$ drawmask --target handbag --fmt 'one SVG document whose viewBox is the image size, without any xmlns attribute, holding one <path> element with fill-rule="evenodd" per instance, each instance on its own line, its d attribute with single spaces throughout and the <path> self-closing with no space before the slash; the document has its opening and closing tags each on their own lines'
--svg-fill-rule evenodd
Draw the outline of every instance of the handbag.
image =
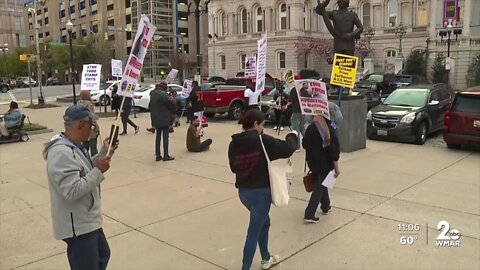
<svg viewBox="0 0 480 270">
<path fill-rule="evenodd" d="M 287 179 L 287 171 L 291 171 L 291 163 L 288 158 L 286 161 L 281 159 L 270 161 L 268 154 L 264 145 L 263 140 L 261 135 L 259 135 L 262 147 L 267 161 L 269 176 L 270 186 L 271 190 L 272 204 L 278 207 L 283 207 L 288 205 L 289 198 L 289 183 Z"/>
<path fill-rule="evenodd" d="M 307 164 L 306 158 L 305 156 L 304 174 L 306 174 L 303 177 L 303 183 L 305 187 L 306 192 L 312 192 L 314 188 L 314 176 L 313 174 L 309 169 L 308 174 L 306 170 Z"/>
</svg>

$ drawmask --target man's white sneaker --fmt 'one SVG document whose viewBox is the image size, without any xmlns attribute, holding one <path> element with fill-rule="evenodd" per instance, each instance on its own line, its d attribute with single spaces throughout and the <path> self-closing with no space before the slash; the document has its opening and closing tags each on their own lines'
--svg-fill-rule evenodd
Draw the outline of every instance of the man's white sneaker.
<svg viewBox="0 0 480 270">
<path fill-rule="evenodd" d="M 283 125 L 281 128 L 280 126 L 280 130 L 283 131 L 284 129 Z"/>
<path fill-rule="evenodd" d="M 277 255 L 273 255 L 275 256 L 271 256 L 269 260 L 267 261 L 262 260 L 261 263 L 262 269 L 267 270 L 265 269 L 270 269 L 273 265 L 278 264 L 280 261 L 280 257 Z"/>
<path fill-rule="evenodd" d="M 273 129 L 273 130 L 277 130 L 278 127 L 276 125 Z"/>
</svg>

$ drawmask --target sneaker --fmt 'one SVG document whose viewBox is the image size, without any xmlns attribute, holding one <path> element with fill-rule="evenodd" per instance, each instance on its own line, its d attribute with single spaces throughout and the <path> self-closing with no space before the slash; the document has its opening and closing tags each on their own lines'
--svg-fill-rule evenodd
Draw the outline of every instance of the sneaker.
<svg viewBox="0 0 480 270">
<path fill-rule="evenodd" d="M 265 269 L 270 269 L 273 265 L 278 264 L 280 261 L 280 257 L 278 255 L 274 255 L 273 257 L 272 255 L 268 261 L 262 260 L 261 263 L 262 269 L 267 270 Z"/>
<path fill-rule="evenodd" d="M 166 155 L 163 157 L 163 161 L 170 161 L 175 159 L 175 158 L 168 155 Z"/>
<path fill-rule="evenodd" d="M 276 125 L 273 129 L 273 130 L 277 130 L 278 128 Z"/>
<path fill-rule="evenodd" d="M 311 218 L 304 218 L 304 221 L 308 223 L 318 223 L 320 219 L 317 217 L 313 217 Z"/>
<path fill-rule="evenodd" d="M 139 132 L 140 128 L 138 125 L 135 129 L 135 134 L 137 134 Z"/>
<path fill-rule="evenodd" d="M 147 128 L 146 130 L 152 133 L 155 133 L 155 128 L 151 127 L 152 128 Z"/>
<path fill-rule="evenodd" d="M 284 129 L 283 125 L 281 128 L 280 126 L 280 130 L 283 131 Z"/>
<path fill-rule="evenodd" d="M 156 157 L 155 161 L 159 161 L 162 160 L 162 156 L 156 156 Z"/>
<path fill-rule="evenodd" d="M 328 209 L 324 210 L 322 210 L 322 214 L 325 215 L 327 215 L 331 208 L 329 205 Z"/>
</svg>

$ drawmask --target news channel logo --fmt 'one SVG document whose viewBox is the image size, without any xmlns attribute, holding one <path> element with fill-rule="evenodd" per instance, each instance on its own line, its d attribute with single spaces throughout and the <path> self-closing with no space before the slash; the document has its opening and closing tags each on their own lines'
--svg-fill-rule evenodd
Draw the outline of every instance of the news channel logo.
<svg viewBox="0 0 480 270">
<path fill-rule="evenodd" d="M 438 231 L 439 229 L 440 233 L 436 238 L 436 246 L 439 247 L 460 247 L 461 245 L 461 240 L 460 242 L 461 235 L 460 231 L 457 229 L 451 229 L 450 231 L 450 226 L 449 222 L 443 220 L 437 223 L 437 229 Z"/>
</svg>

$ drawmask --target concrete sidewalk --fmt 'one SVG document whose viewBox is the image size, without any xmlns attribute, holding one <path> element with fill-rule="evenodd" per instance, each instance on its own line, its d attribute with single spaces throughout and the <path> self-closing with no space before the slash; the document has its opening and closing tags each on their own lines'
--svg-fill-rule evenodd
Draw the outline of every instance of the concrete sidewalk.
<svg viewBox="0 0 480 270">
<path fill-rule="evenodd" d="M 303 215 L 309 196 L 304 190 L 302 183 L 304 151 L 295 154 L 293 158 L 295 172 L 292 184 L 290 205 L 285 208 L 272 207 L 271 214 L 270 249 L 273 254 L 279 254 L 284 261 L 273 269 L 480 269 L 480 156 L 478 152 L 460 151 L 424 146 L 373 141 L 367 141 L 367 149 L 341 155 L 340 166 L 341 174 L 336 188 L 331 192 L 332 212 L 326 216 L 320 215 L 320 224 L 307 224 L 303 223 Z M 170 137 L 170 152 L 176 159 L 170 162 L 154 162 L 154 135 L 144 130 L 150 126 L 149 114 L 141 114 L 132 120 L 140 125 L 141 131 L 135 136 L 130 126 L 128 135 L 123 137 L 102 186 L 104 225 L 112 253 L 108 269 L 237 269 L 241 268 L 242 252 L 248 221 L 248 212 L 239 201 L 233 175 L 228 166 L 227 151 L 230 135 L 241 130 L 233 121 L 217 120 L 210 122 L 205 137 L 214 139 L 210 151 L 203 153 L 187 153 L 184 145 L 187 126 L 184 121 Z M 55 133 L 33 135 L 29 142 L 0 145 L 0 269 L 68 269 L 65 243 L 53 239 L 51 226 L 50 205 L 45 163 L 41 156 L 43 144 L 62 129 L 64 107 L 39 110 L 22 109 L 32 120 L 54 129 Z M 449 222 L 450 230 L 457 229 L 461 234 L 461 247 L 437 247 L 435 241 L 440 232 L 436 226 L 442 219 Z M 398 224 L 420 224 L 419 234 L 398 230 Z M 106 135 L 113 118 L 100 119 L 102 129 Z M 399 243 L 402 236 L 412 236 L 413 245 Z M 252 269 L 260 269 L 260 258 L 258 252 Z M 0 106 L 0 112 L 7 109 Z"/>
</svg>

